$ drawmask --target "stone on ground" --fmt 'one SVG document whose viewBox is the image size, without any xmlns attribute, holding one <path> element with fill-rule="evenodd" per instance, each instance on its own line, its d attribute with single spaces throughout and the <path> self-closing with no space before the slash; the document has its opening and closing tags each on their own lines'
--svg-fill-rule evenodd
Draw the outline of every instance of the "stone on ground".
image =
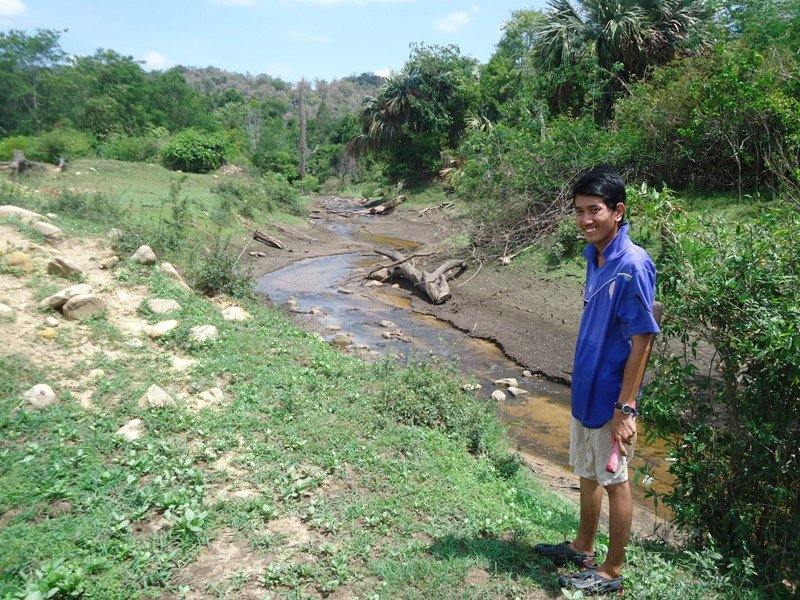
<svg viewBox="0 0 800 600">
<path fill-rule="evenodd" d="M 36 336 L 45 339 L 55 339 L 57 336 L 57 330 L 52 327 L 46 327 L 36 331 Z"/>
<path fill-rule="evenodd" d="M 158 323 L 148 328 L 147 332 L 150 338 L 157 339 L 178 327 L 180 323 L 176 320 L 166 320 Z"/>
<path fill-rule="evenodd" d="M 45 319 L 45 324 L 49 327 L 53 328 L 59 326 L 59 321 L 55 317 L 49 316 Z"/>
<path fill-rule="evenodd" d="M 39 219 L 44 217 L 41 214 L 19 207 L 11 205 L 0 206 L 0 217 L 15 217 L 21 219 Z"/>
<path fill-rule="evenodd" d="M 183 371 L 193 367 L 197 365 L 198 361 L 196 359 L 188 358 L 182 358 L 177 356 L 173 356 L 171 361 L 173 369 L 179 371 Z"/>
<path fill-rule="evenodd" d="M 61 229 L 51 224 L 41 221 L 35 221 L 32 225 L 33 229 L 47 238 L 52 239 L 58 239 L 62 237 L 63 233 Z"/>
<path fill-rule="evenodd" d="M 532 372 L 528 370 L 524 370 L 522 373 L 522 376 L 526 378 L 530 378 L 534 376 L 533 375 Z"/>
<path fill-rule="evenodd" d="M 496 390 L 491 394 L 491 398 L 496 401 L 501 401 L 506 399 L 506 396 L 504 392 L 500 390 Z"/>
<path fill-rule="evenodd" d="M 12 317 L 14 313 L 13 309 L 7 305 L 5 304 L 0 303 L 0 318 L 7 317 Z"/>
<path fill-rule="evenodd" d="M 216 340 L 219 336 L 217 328 L 212 325 L 202 325 L 191 328 L 190 331 L 189 336 L 192 341 L 199 342 L 204 342 L 210 340 Z"/>
<path fill-rule="evenodd" d="M 474 391 L 478 390 L 482 388 L 481 384 L 480 384 L 474 383 L 476 384 L 466 384 L 462 385 L 462 389 L 465 391 Z"/>
<path fill-rule="evenodd" d="M 22 251 L 12 251 L 6 255 L 6 259 L 5 263 L 6 267 L 19 269 L 25 272 L 30 272 L 33 268 L 33 263 L 30 257 Z"/>
<path fill-rule="evenodd" d="M 160 299 L 159 298 L 148 300 L 147 305 L 149 310 L 156 314 L 165 314 L 174 311 L 178 311 L 182 310 L 181 305 L 173 299 Z"/>
<path fill-rule="evenodd" d="M 165 262 L 159 265 L 159 269 L 165 274 L 172 279 L 183 289 L 190 292 L 192 291 L 191 287 L 184 280 L 177 270 L 172 264 Z"/>
<path fill-rule="evenodd" d="M 54 257 L 47 263 L 47 272 L 50 274 L 67 278 L 84 275 L 83 269 L 74 263 L 66 259 L 59 257 Z"/>
<path fill-rule="evenodd" d="M 153 384 L 148 389 L 144 395 L 139 399 L 138 404 L 139 408 L 147 409 L 162 408 L 169 406 L 174 405 L 175 401 L 169 394 L 157 385 Z"/>
<path fill-rule="evenodd" d="M 62 311 L 65 318 L 71 320 L 79 320 L 99 315 L 105 312 L 106 308 L 106 303 L 101 297 L 90 294 L 84 294 L 71 297 L 62 307 Z"/>
<path fill-rule="evenodd" d="M 211 405 L 218 404 L 224 401 L 225 397 L 223 392 L 219 387 L 214 387 L 199 393 L 199 399 L 206 405 Z"/>
<path fill-rule="evenodd" d="M 116 256 L 112 256 L 107 258 L 102 259 L 99 263 L 99 269 L 110 269 L 118 263 L 120 259 Z"/>
<path fill-rule="evenodd" d="M 40 302 L 41 307 L 51 308 L 55 310 L 60 310 L 68 300 L 76 296 L 91 294 L 92 290 L 91 286 L 87 284 L 78 284 L 64 289 Z"/>
<path fill-rule="evenodd" d="M 116 434 L 122 437 L 128 441 L 133 441 L 141 437 L 144 432 L 144 425 L 141 419 L 136 418 L 128 422 L 128 423 L 117 430 Z"/>
<path fill-rule="evenodd" d="M 515 397 L 518 397 L 524 395 L 528 393 L 528 391 L 514 386 L 510 386 L 507 390 L 509 393 Z"/>
<path fill-rule="evenodd" d="M 514 378 L 505 378 L 503 379 L 499 379 L 494 381 L 494 385 L 499 388 L 506 389 L 510 387 L 518 387 L 518 381 Z"/>
<path fill-rule="evenodd" d="M 232 306 L 225 309 L 221 312 L 222 317 L 227 320 L 239 321 L 243 321 L 249 319 L 250 317 L 249 313 L 248 313 L 241 308 L 237 306 Z"/>
<path fill-rule="evenodd" d="M 344 333 L 339 333 L 333 337 L 330 343 L 336 347 L 348 347 L 353 345 L 354 343 L 351 337 Z"/>
<path fill-rule="evenodd" d="M 105 371 L 102 369 L 96 368 L 98 369 L 92 369 L 89 373 L 88 375 L 90 379 L 98 379 L 105 376 Z"/>
<path fill-rule="evenodd" d="M 131 260 L 137 263 L 145 265 L 150 265 L 155 264 L 157 259 L 156 255 L 152 249 L 147 245 L 143 245 L 131 256 Z"/>
<path fill-rule="evenodd" d="M 380 326 L 386 328 L 396 328 L 397 326 L 395 323 L 389 320 L 384 320 L 380 321 Z"/>
<path fill-rule="evenodd" d="M 57 402 L 57 399 L 54 391 L 48 384 L 38 384 L 23 393 L 23 398 L 27 401 L 28 407 L 32 410 L 40 410 L 51 406 Z"/>
</svg>

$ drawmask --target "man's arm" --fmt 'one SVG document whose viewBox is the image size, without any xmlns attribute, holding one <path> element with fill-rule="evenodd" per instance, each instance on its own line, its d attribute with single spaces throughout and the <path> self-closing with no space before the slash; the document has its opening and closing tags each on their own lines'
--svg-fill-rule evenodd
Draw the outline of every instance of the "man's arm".
<svg viewBox="0 0 800 600">
<path fill-rule="evenodd" d="M 632 348 L 624 368 L 622 386 L 618 400 L 624 404 L 635 406 L 654 338 L 654 334 L 639 334 L 631 336 Z M 623 456 L 628 456 L 624 444 L 629 444 L 636 431 L 635 421 L 631 415 L 625 415 L 615 408 L 611 426 L 612 442 L 616 441 Z"/>
</svg>

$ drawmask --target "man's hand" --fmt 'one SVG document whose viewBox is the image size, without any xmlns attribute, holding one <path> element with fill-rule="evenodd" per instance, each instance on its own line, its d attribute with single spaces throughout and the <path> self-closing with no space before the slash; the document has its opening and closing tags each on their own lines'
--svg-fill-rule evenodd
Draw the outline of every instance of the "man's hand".
<svg viewBox="0 0 800 600">
<path fill-rule="evenodd" d="M 631 415 L 624 415 L 620 410 L 615 409 L 611 425 L 612 446 L 616 440 L 621 455 L 627 457 L 627 451 L 625 446 L 631 444 L 637 432 L 635 420 Z"/>
</svg>

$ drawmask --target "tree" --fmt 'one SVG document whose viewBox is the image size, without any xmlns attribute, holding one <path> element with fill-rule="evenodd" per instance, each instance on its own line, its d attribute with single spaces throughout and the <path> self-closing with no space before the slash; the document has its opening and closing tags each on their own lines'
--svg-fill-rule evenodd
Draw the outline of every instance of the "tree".
<svg viewBox="0 0 800 600">
<path fill-rule="evenodd" d="M 66 55 L 59 45 L 60 30 L 37 30 L 35 35 L 29 35 L 22 31 L 12 30 L 6 33 L 0 31 L 0 130 L 3 134 L 16 133 L 40 133 L 42 129 L 43 110 L 40 95 L 44 78 L 62 64 Z"/>
<path fill-rule="evenodd" d="M 615 98 L 631 79 L 643 79 L 651 67 L 666 64 L 682 52 L 689 52 L 703 46 L 712 12 L 706 0 L 577 0 L 575 5 L 569 0 L 550 0 L 544 23 L 536 34 L 535 53 L 539 68 L 545 71 L 568 70 L 589 60 L 596 63 L 606 76 L 601 84 L 600 99 L 596 112 L 598 120 L 604 123 L 610 119 Z M 555 83 L 555 95 L 563 94 L 562 86 L 575 85 L 575 81 L 562 80 Z"/>
<path fill-rule="evenodd" d="M 441 166 L 441 154 L 443 150 L 456 148 L 465 128 L 468 113 L 476 107 L 479 97 L 476 60 L 462 56 L 456 46 L 428 46 L 420 44 L 412 46 L 412 55 L 401 71 L 392 74 L 384 83 L 376 96 L 369 96 L 364 101 L 359 115 L 362 125 L 362 133 L 352 138 L 348 144 L 349 151 L 356 154 L 369 150 L 388 153 L 388 168 L 390 176 L 420 178 L 437 172 Z"/>
</svg>

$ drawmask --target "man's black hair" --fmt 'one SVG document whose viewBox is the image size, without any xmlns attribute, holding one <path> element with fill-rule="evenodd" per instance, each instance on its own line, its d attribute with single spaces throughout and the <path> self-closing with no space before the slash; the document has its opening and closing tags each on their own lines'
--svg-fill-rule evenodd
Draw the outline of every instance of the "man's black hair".
<svg viewBox="0 0 800 600">
<path fill-rule="evenodd" d="M 597 165 L 581 176 L 573 187 L 572 193 L 573 203 L 576 195 L 583 195 L 603 198 L 604 202 L 612 211 L 616 209 L 618 203 L 626 203 L 626 194 L 624 182 L 620 174 L 608 165 Z"/>
</svg>

